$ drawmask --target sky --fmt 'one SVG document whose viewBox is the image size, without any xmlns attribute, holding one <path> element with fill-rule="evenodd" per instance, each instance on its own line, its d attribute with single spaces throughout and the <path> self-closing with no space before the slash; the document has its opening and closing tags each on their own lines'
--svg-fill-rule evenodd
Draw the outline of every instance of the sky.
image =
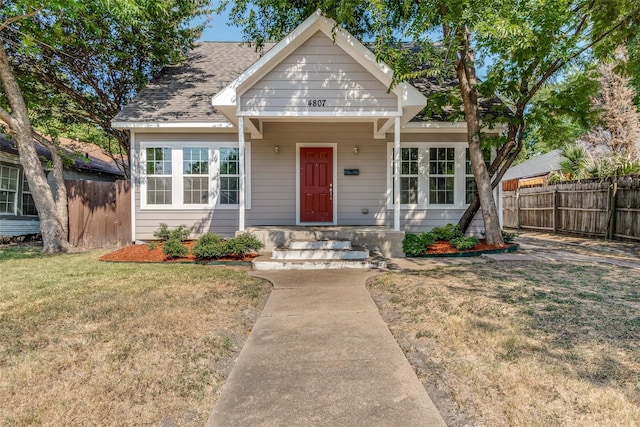
<svg viewBox="0 0 640 427">
<path fill-rule="evenodd" d="M 241 41 L 242 37 L 241 28 L 227 25 L 228 19 L 228 11 L 224 11 L 221 15 L 209 15 L 208 20 L 207 27 L 205 28 L 199 41 Z M 216 7 L 218 2 L 213 0 L 213 6 Z"/>
</svg>

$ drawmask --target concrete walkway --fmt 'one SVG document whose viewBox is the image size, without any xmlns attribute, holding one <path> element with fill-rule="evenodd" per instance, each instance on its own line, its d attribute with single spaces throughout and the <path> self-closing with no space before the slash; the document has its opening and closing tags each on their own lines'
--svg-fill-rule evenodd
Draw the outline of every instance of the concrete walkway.
<svg viewBox="0 0 640 427">
<path fill-rule="evenodd" d="M 274 271 L 253 273 L 271 281 L 274 289 L 239 356 L 206 426 L 445 426 L 444 422 L 380 315 L 365 286 L 366 279 L 375 273 L 355 270 L 319 270 L 315 271 Z"/>
</svg>

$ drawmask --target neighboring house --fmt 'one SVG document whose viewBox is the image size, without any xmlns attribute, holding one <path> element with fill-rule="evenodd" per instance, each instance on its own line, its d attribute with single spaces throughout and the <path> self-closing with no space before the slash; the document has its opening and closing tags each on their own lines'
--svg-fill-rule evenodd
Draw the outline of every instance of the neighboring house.
<svg viewBox="0 0 640 427">
<path fill-rule="evenodd" d="M 18 151 L 12 138 L 0 134 L 0 237 L 7 237 L 28 235 L 40 233 L 40 224 L 36 207 L 21 165 L 19 160 Z M 69 157 L 75 159 L 72 164 L 65 168 L 64 177 L 69 180 L 88 180 L 113 181 L 123 178 L 122 169 L 103 152 L 101 148 L 93 144 L 74 141 L 62 138 L 61 143 L 67 152 Z M 49 150 L 36 142 L 36 150 L 45 163 L 51 157 Z M 55 191 L 55 184 L 51 173 L 47 171 L 47 177 L 50 184 Z"/>
<path fill-rule="evenodd" d="M 199 234 L 209 231 L 229 235 L 252 226 L 382 226 L 395 231 L 418 231 L 458 221 L 476 188 L 468 162 L 466 125 L 423 116 L 427 93 L 437 89 L 437 84 L 426 80 L 399 83 L 390 90 L 393 70 L 375 59 L 375 55 L 352 35 L 334 26 L 334 22 L 316 13 L 261 56 L 251 47 L 237 43 L 200 42 L 184 65 L 168 67 L 113 119 L 113 127 L 131 131 L 133 240 L 151 239 L 160 222 L 173 226 L 185 224 Z M 472 232 L 479 233 L 483 226 L 480 218 L 472 223 Z M 394 162 L 401 173 L 394 177 Z"/>
<path fill-rule="evenodd" d="M 499 205 L 500 219 L 501 224 L 503 223 L 502 218 L 503 214 L 502 207 L 502 194 L 506 191 L 514 191 L 522 187 L 546 184 L 550 173 L 560 169 L 560 162 L 562 158 L 561 150 L 557 149 L 541 155 L 514 166 L 508 169 L 503 177 L 499 186 L 500 195 L 497 199 Z"/>
</svg>

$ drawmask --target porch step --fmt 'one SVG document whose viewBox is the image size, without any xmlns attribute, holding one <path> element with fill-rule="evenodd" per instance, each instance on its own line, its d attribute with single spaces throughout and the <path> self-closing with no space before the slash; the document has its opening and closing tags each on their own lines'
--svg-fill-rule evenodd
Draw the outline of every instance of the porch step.
<svg viewBox="0 0 640 427">
<path fill-rule="evenodd" d="M 355 249 L 335 250 L 337 249 L 301 249 L 277 248 L 272 251 L 271 259 L 292 260 L 366 260 L 369 256 L 369 251 L 363 248 Z"/>
<path fill-rule="evenodd" d="M 383 269 L 387 267 L 387 263 L 385 258 L 379 255 L 375 255 L 363 260 L 317 260 L 285 260 L 273 259 L 269 253 L 260 256 L 253 261 L 252 265 L 255 270 L 307 270 L 330 269 Z"/>
<path fill-rule="evenodd" d="M 287 246 L 289 250 L 352 250 L 352 242 L 349 240 L 290 240 Z"/>
<path fill-rule="evenodd" d="M 363 247 L 353 247 L 350 240 L 327 240 L 292 240 L 282 247 L 273 249 L 271 253 L 262 256 L 253 261 L 253 268 L 259 270 L 283 270 L 300 269 L 304 270 L 317 269 L 339 269 L 348 268 L 371 269 L 386 267 L 386 261 L 382 255 L 370 256 L 369 250 Z"/>
</svg>

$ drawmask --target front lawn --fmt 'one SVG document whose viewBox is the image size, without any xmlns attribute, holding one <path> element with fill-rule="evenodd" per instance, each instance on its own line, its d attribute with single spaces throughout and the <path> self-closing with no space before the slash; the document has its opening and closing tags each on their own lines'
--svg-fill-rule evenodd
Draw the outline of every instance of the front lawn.
<svg viewBox="0 0 640 427">
<path fill-rule="evenodd" d="M 266 283 L 247 275 L 245 270 L 195 265 L 155 265 L 108 263 L 96 261 L 105 251 L 43 257 L 36 249 L 0 249 L 0 424 L 8 426 L 39 425 L 203 425 L 213 407 L 224 377 L 230 370 L 235 356 L 240 349 L 269 291 Z"/>
<path fill-rule="evenodd" d="M 410 274 L 386 274 L 372 279 L 370 289 L 384 318 L 429 392 L 447 413 L 448 401 L 450 425 L 523 426 L 571 426 L 636 425 L 640 419 L 640 271 L 604 265 L 535 262 L 526 264 L 494 263 L 456 266 Z"/>
</svg>

